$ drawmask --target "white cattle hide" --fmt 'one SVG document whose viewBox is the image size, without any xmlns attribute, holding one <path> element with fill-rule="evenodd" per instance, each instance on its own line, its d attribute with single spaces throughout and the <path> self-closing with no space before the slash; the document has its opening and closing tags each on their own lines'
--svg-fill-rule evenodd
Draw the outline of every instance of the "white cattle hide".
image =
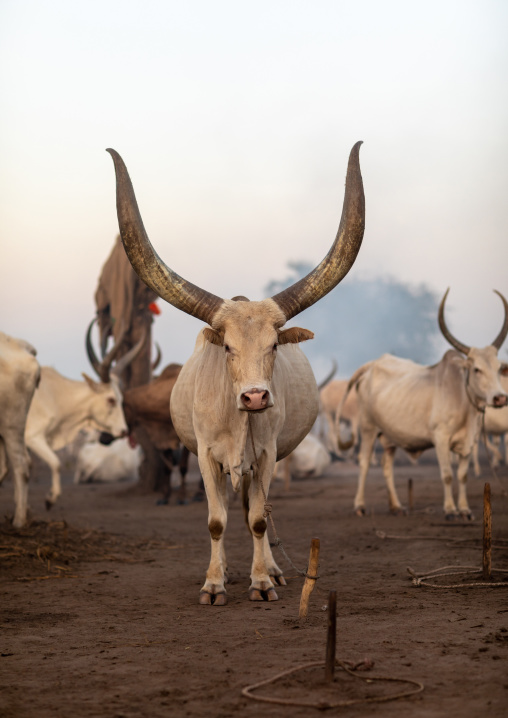
<svg viewBox="0 0 508 718">
<path fill-rule="evenodd" d="M 0 484 L 10 468 L 12 473 L 14 485 L 15 512 L 12 524 L 19 529 L 26 523 L 28 495 L 29 459 L 24 440 L 25 428 L 29 409 L 40 375 L 40 367 L 35 357 L 36 351 L 27 341 L 12 338 L 0 331 Z"/>
<path fill-rule="evenodd" d="M 133 448 L 127 438 L 120 438 L 108 445 L 93 441 L 84 444 L 78 453 L 74 478 L 74 484 L 94 482 L 109 483 L 123 481 L 137 481 L 139 466 L 142 460 L 142 450 L 139 445 Z"/>
</svg>

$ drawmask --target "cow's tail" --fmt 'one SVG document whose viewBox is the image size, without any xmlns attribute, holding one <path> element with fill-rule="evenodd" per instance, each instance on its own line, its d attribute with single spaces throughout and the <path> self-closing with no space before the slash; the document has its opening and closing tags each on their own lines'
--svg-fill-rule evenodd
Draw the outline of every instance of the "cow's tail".
<svg viewBox="0 0 508 718">
<path fill-rule="evenodd" d="M 360 367 L 352 376 L 349 381 L 345 392 L 340 403 L 336 414 L 335 423 L 336 433 L 338 441 L 338 448 L 342 451 L 347 451 L 352 448 L 355 442 L 355 436 L 352 436 L 351 440 L 347 442 L 342 442 L 340 436 L 340 424 L 343 407 L 352 388 L 357 386 L 359 381 L 365 373 L 371 366 L 373 362 L 368 362 Z"/>
</svg>

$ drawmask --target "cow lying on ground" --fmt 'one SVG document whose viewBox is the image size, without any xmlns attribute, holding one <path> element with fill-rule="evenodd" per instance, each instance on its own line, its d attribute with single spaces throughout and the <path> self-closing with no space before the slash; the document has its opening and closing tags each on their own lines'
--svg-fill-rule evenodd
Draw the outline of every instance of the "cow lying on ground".
<svg viewBox="0 0 508 718">
<path fill-rule="evenodd" d="M 471 516 L 466 489 L 467 471 L 473 447 L 478 435 L 482 413 L 486 407 L 506 407 L 508 397 L 500 383 L 500 373 L 508 367 L 498 359 L 497 354 L 508 332 L 508 302 L 499 292 L 505 309 L 505 322 L 493 344 L 482 349 L 469 347 L 457 341 L 446 327 L 443 313 L 448 289 L 439 307 L 439 326 L 445 338 L 457 351 L 449 350 L 435 366 L 425 366 L 387 354 L 359 368 L 349 381 L 348 391 L 355 387 L 358 394 L 360 414 L 361 446 L 359 456 L 360 467 L 358 485 L 354 506 L 357 513 L 365 513 L 364 488 L 374 442 L 378 436 L 384 448 L 383 471 L 388 490 L 390 510 L 397 512 L 402 509 L 394 484 L 393 464 L 396 447 L 403 447 L 409 455 L 418 456 L 426 449 L 435 447 L 444 489 L 444 512 L 450 518 L 459 513 L 466 517 Z M 459 484 L 458 511 L 453 498 L 450 450 L 459 456 L 457 475 Z"/>
<path fill-rule="evenodd" d="M 0 331 L 0 484 L 10 470 L 13 477 L 15 510 L 13 524 L 17 528 L 21 528 L 26 522 L 27 510 L 29 470 L 30 464 L 24 438 L 27 417 L 30 405 L 40 377 L 40 368 L 36 358 L 36 350 L 26 341 L 13 338 Z"/>
<path fill-rule="evenodd" d="M 171 395 L 171 415 L 178 435 L 188 449 L 197 455 L 208 498 L 208 525 L 211 542 L 211 560 L 200 595 L 200 604 L 225 605 L 226 562 L 224 538 L 227 522 L 227 491 L 226 478 L 229 473 L 235 492 L 243 488 L 248 524 L 253 538 L 253 556 L 249 594 L 251 600 L 277 600 L 273 580 L 284 585 L 282 572 L 275 562 L 266 536 L 269 487 L 276 461 L 286 457 L 301 441 L 313 426 L 318 410 L 318 391 L 310 365 L 297 344 L 313 337 L 312 332 L 296 327 L 282 328 L 287 321 L 318 301 L 339 283 L 354 263 L 363 237 L 365 209 L 357 143 L 350 154 L 342 218 L 334 244 L 320 265 L 297 283 L 271 298 L 252 302 L 243 297 L 230 300 L 220 298 L 186 281 L 167 266 L 155 252 L 146 234 L 127 170 L 120 156 L 113 150 L 109 150 L 114 160 L 117 182 L 117 207 L 121 236 L 128 256 L 136 272 L 161 298 L 210 325 L 199 333 L 193 355 L 182 369 Z M 248 262 L 249 269 L 263 261 L 252 249 Z"/>
<path fill-rule="evenodd" d="M 133 447 L 127 438 L 120 438 L 107 445 L 100 443 L 97 436 L 84 443 L 77 454 L 74 477 L 74 484 L 91 482 L 110 483 L 124 481 L 137 481 L 139 467 L 142 457 L 141 446 Z"/>
</svg>

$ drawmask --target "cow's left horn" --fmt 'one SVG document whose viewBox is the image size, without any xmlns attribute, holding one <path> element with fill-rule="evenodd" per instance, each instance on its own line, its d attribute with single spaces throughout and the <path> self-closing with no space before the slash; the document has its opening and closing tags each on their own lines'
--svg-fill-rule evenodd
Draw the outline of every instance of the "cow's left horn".
<svg viewBox="0 0 508 718">
<path fill-rule="evenodd" d="M 505 312 L 505 317 L 503 326 L 499 334 L 495 340 L 492 344 L 498 351 L 501 347 L 508 334 L 508 303 L 504 296 L 498 291 L 494 289 L 494 291 L 501 299 L 503 303 Z"/>
<path fill-rule="evenodd" d="M 445 339 L 456 349 L 467 356 L 470 350 L 470 347 L 458 341 L 447 328 L 444 317 L 444 307 L 450 288 L 448 288 L 443 297 L 440 304 L 438 314 L 438 319 L 439 327 Z"/>
<path fill-rule="evenodd" d="M 272 298 L 280 307 L 288 320 L 295 316 L 318 301 L 335 287 L 345 276 L 351 268 L 356 258 L 362 242 L 365 224 L 365 201 L 359 161 L 359 152 L 362 142 L 357 142 L 351 150 L 347 172 L 345 194 L 340 224 L 334 243 L 326 256 L 318 266 L 305 277 Z"/>
<path fill-rule="evenodd" d="M 117 211 L 121 238 L 128 257 L 137 274 L 157 295 L 177 308 L 210 324 L 216 312 L 223 303 L 222 299 L 194 285 L 181 277 L 168 267 L 157 254 L 150 242 L 143 224 L 130 178 L 121 156 L 114 149 L 107 149 L 114 161 L 117 185 Z"/>
</svg>

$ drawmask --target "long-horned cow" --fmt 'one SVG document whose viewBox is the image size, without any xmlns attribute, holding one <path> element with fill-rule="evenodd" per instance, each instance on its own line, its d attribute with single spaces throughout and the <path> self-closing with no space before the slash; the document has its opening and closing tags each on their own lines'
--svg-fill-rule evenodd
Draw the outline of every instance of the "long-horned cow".
<svg viewBox="0 0 508 718">
<path fill-rule="evenodd" d="M 36 358 L 36 349 L 26 341 L 13 338 L 0 331 L 0 484 L 10 468 L 13 477 L 15 509 L 13 524 L 16 528 L 20 528 L 26 524 L 30 460 L 26 449 L 24 438 L 27 416 L 40 376 L 40 368 Z"/>
<path fill-rule="evenodd" d="M 444 512 L 449 517 L 459 514 L 471 518 L 467 497 L 467 472 L 472 451 L 479 432 L 481 416 L 487 407 L 506 407 L 508 397 L 500 382 L 500 374 L 508 367 L 499 360 L 497 354 L 508 333 L 508 301 L 498 292 L 505 308 L 505 320 L 500 333 L 490 346 L 483 348 L 470 347 L 456 340 L 446 326 L 444 312 L 447 290 L 439 307 L 439 326 L 445 338 L 456 350 L 448 350 L 436 365 L 425 366 L 387 354 L 360 367 L 349 380 L 348 389 L 356 388 L 360 409 L 361 448 L 359 454 L 359 478 L 354 507 L 358 514 L 365 513 L 364 489 L 370 459 L 375 441 L 378 436 L 384 448 L 383 471 L 388 490 L 390 509 L 398 513 L 402 508 L 394 486 L 393 466 L 396 447 L 400 447 L 416 458 L 426 449 L 435 447 L 444 489 Z M 450 457 L 450 450 L 459 456 L 457 475 L 459 487 L 457 509 L 452 492 L 453 475 Z"/>
<path fill-rule="evenodd" d="M 51 468 L 51 487 L 46 497 L 46 508 L 51 508 L 61 494 L 60 461 L 55 452 L 72 442 L 81 429 L 95 429 L 101 432 L 105 443 L 127 434 L 127 427 L 122 408 L 122 396 L 119 377 L 141 346 L 141 341 L 118 361 L 115 366 L 111 368 L 120 344 L 114 346 L 101 363 L 91 352 L 91 331 L 94 321 L 89 326 L 86 338 L 86 344 L 90 360 L 102 381 L 96 382 L 83 372 L 84 381 L 76 381 L 65 377 L 51 367 L 42 367 L 40 383 L 32 402 L 27 420 L 25 438 L 27 447 Z"/>
<path fill-rule="evenodd" d="M 268 507 L 266 501 L 276 461 L 285 457 L 300 443 L 315 421 L 318 410 L 318 393 L 312 370 L 298 343 L 313 338 L 312 332 L 295 327 L 282 329 L 286 322 L 323 297 L 339 283 L 354 263 L 363 238 L 365 209 L 358 143 L 352 149 L 349 161 L 341 222 L 335 241 L 324 260 L 303 279 L 271 298 L 252 302 L 243 297 L 230 300 L 218 297 L 186 281 L 169 268 L 157 255 L 146 234 L 126 167 L 117 152 L 110 150 L 115 165 L 117 184 L 117 208 L 121 235 L 128 257 L 138 274 L 163 300 L 210 325 L 199 333 L 193 355 L 183 367 L 171 395 L 171 413 L 176 431 L 187 448 L 197 455 L 208 499 L 208 524 L 211 540 L 211 559 L 200 595 L 200 604 L 224 605 L 226 601 L 226 564 L 224 537 L 227 521 L 227 496 L 226 475 L 230 474 L 233 489 L 238 492 L 242 485 L 247 518 L 254 544 L 249 595 L 251 600 L 278 600 L 273 581 L 285 585 L 284 578 L 272 555 L 266 533 Z"/>
</svg>

